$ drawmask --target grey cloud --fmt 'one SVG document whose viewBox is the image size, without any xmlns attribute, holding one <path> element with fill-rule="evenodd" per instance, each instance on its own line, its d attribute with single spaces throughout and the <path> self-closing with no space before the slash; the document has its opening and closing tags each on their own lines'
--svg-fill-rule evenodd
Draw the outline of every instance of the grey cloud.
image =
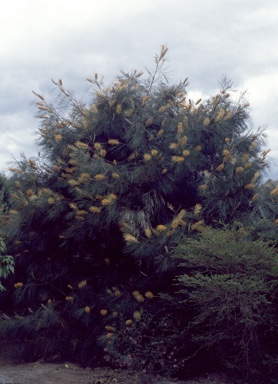
<svg viewBox="0 0 278 384">
<path fill-rule="evenodd" d="M 233 81 L 236 88 L 249 90 L 254 126 L 268 124 L 274 159 L 278 159 L 278 143 L 272 133 L 277 127 L 277 111 L 276 106 L 278 83 L 276 39 L 278 32 L 278 3 L 274 0 L 263 3 L 259 0 L 234 1 L 210 0 L 203 3 L 186 0 L 175 0 L 168 2 L 143 0 L 139 2 L 123 1 L 119 3 L 105 0 L 100 4 L 94 4 L 84 0 L 79 0 L 78 5 L 72 0 L 68 0 L 63 7 L 55 2 L 55 12 L 53 12 L 54 0 L 48 1 L 43 12 L 38 3 L 32 0 L 25 0 L 26 8 L 19 2 L 22 14 L 17 13 L 9 30 L 13 36 L 9 36 L 5 33 L 0 46 L 1 59 L 0 67 L 0 162 L 8 155 L 6 142 L 16 153 L 35 153 L 34 136 L 38 123 L 34 118 L 35 111 L 32 90 L 45 95 L 48 100 L 55 98 L 54 86 L 51 82 L 51 77 L 55 80 L 62 78 L 66 88 L 74 90 L 76 96 L 87 100 L 88 85 L 84 79 L 96 72 L 105 77 L 105 83 L 110 83 L 121 70 L 153 68 L 153 55 L 159 51 L 160 44 L 167 44 L 170 49 L 167 73 L 171 82 L 189 77 L 189 89 L 203 95 L 209 95 L 217 89 L 219 77 L 224 74 Z M 28 135 L 28 139 L 15 140 Z M 1 52 L 3 40 L 6 44 Z"/>
</svg>

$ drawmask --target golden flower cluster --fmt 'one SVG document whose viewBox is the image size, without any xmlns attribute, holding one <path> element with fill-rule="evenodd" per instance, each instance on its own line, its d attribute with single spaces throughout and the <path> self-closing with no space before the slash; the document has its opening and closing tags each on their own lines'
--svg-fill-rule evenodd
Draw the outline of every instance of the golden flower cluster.
<svg viewBox="0 0 278 384">
<path fill-rule="evenodd" d="M 78 283 L 78 288 L 81 289 L 85 287 L 86 285 L 87 287 L 87 280 L 83 280 Z"/>
<path fill-rule="evenodd" d="M 14 286 L 15 288 L 19 288 L 23 286 L 23 283 L 22 282 L 18 282 L 14 284 Z"/>
<path fill-rule="evenodd" d="M 90 206 L 89 209 L 90 212 L 95 213 L 100 213 L 101 211 L 101 209 L 99 207 L 95 206 Z"/>
<path fill-rule="evenodd" d="M 136 290 L 134 291 L 133 292 L 133 297 L 134 297 L 136 301 L 141 302 L 145 301 L 144 300 L 144 298 L 142 294 L 139 294 L 141 293 L 137 290 Z"/>
<path fill-rule="evenodd" d="M 128 233 L 125 233 L 123 236 L 126 241 L 132 243 L 138 243 L 138 239 L 134 236 Z"/>
<path fill-rule="evenodd" d="M 102 309 L 101 311 L 100 309 L 100 314 L 103 316 L 107 315 L 108 311 L 106 309 Z"/>
</svg>

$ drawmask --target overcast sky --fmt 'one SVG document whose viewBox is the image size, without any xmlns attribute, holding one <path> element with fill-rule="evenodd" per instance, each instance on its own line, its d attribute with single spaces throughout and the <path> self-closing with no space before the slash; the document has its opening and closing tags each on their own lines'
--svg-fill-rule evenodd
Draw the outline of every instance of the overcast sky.
<svg viewBox="0 0 278 384">
<path fill-rule="evenodd" d="M 210 95 L 218 89 L 218 81 L 224 74 L 233 81 L 234 87 L 240 91 L 246 90 L 251 106 L 251 115 L 254 127 L 265 126 L 268 139 L 267 147 L 270 148 L 271 171 L 267 176 L 278 180 L 278 0 L 272 0 L 173 0 L 169 1 L 159 0 L 47 0 L 0 0 L 1 11 L 0 18 L 0 170 L 5 170 L 13 158 L 19 159 L 21 152 L 30 157 L 36 155 L 38 151 L 35 141 L 39 122 L 34 118 L 36 112 L 34 91 L 45 95 L 50 101 L 53 88 L 52 79 L 57 80 L 61 78 L 66 88 L 74 91 L 78 98 L 87 98 L 89 85 L 84 79 L 97 72 L 103 76 L 107 84 L 116 77 L 120 70 L 152 68 L 154 55 L 159 52 L 161 44 L 169 46 L 168 71 L 170 80 L 174 82 L 189 77 L 189 89 L 196 98 Z"/>
</svg>

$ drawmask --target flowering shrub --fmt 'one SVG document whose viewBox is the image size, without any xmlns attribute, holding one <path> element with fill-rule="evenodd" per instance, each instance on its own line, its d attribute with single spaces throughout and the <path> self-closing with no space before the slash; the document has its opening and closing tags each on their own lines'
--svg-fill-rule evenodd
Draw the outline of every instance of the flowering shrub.
<svg viewBox="0 0 278 384">
<path fill-rule="evenodd" d="M 130 368 L 143 373 L 154 373 L 165 376 L 171 376 L 180 370 L 185 362 L 185 358 L 181 359 L 178 358 L 179 353 L 182 346 L 180 345 L 178 335 L 173 327 L 173 320 L 168 315 L 155 322 L 155 317 L 145 311 L 135 311 L 132 319 L 125 320 L 121 315 L 115 322 L 118 326 L 106 326 L 107 333 L 101 337 L 105 353 L 104 357 L 105 361 L 121 368 Z"/>
<path fill-rule="evenodd" d="M 123 295 L 118 301 L 115 306 L 115 310 L 108 318 L 105 328 L 106 332 L 100 338 L 100 342 L 103 346 L 104 350 L 104 360 L 111 365 L 123 368 L 129 368 L 142 373 L 149 373 L 166 376 L 172 376 L 182 369 L 187 359 L 181 357 L 184 349 L 183 340 L 182 336 L 179 331 L 181 327 L 181 320 L 175 318 L 164 310 L 158 309 L 160 299 L 156 297 L 154 301 L 150 302 L 154 297 L 153 293 L 148 291 L 143 295 L 138 291 L 134 291 L 130 297 Z M 130 309 L 133 307 L 132 311 L 124 312 L 120 309 L 126 307 Z M 132 307 L 132 299 L 134 303 Z"/>
</svg>

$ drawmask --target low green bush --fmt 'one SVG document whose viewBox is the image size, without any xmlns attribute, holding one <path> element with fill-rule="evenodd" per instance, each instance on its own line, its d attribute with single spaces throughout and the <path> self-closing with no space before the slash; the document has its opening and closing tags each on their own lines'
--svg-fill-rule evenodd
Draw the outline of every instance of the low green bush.
<svg viewBox="0 0 278 384">
<path fill-rule="evenodd" d="M 269 357 L 277 354 L 277 292 L 278 260 L 277 249 L 262 240 L 253 240 L 252 232 L 240 227 L 233 226 L 232 230 L 228 228 L 218 229 L 206 228 L 195 238 L 186 238 L 174 251 L 175 256 L 181 260 L 180 268 L 182 272 L 177 279 L 180 289 L 178 293 L 179 297 L 179 304 L 184 307 L 184 311 L 187 315 L 190 310 L 191 318 L 186 331 L 190 334 L 193 341 L 202 349 L 207 348 L 227 367 L 239 372 L 248 378 L 263 372 L 270 361 Z"/>
<path fill-rule="evenodd" d="M 14 273 L 14 260 L 12 256 L 9 256 L 5 255 L 6 249 L 5 243 L 4 242 L 2 238 L 0 238 L 0 278 L 4 278 L 5 279 L 12 273 Z M 0 292 L 4 291 L 5 289 L 0 280 Z"/>
</svg>

